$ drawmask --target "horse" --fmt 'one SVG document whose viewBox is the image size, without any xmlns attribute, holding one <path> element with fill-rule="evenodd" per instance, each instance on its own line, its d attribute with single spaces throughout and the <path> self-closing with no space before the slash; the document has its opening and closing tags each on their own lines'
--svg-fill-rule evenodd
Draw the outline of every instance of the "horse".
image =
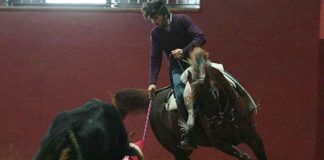
<svg viewBox="0 0 324 160">
<path fill-rule="evenodd" d="M 127 155 L 136 155 L 140 160 L 144 159 L 143 154 L 137 146 L 128 142 L 128 134 L 122 122 L 123 117 L 125 117 L 127 113 L 120 110 L 114 106 L 98 99 L 93 99 L 79 107 L 69 110 L 61 112 L 56 116 L 43 140 L 39 150 L 34 159 L 35 160 L 120 160 Z"/>
<path fill-rule="evenodd" d="M 267 158 L 262 139 L 256 130 L 256 126 L 253 119 L 254 111 L 252 111 L 247 103 L 230 84 L 221 71 L 211 66 L 208 61 L 198 60 L 200 67 L 192 66 L 195 68 L 201 68 L 200 73 L 193 75 L 189 71 L 188 78 L 192 91 L 192 101 L 197 104 L 195 110 L 195 119 L 196 123 L 194 127 L 193 138 L 198 146 L 213 147 L 240 160 L 250 160 L 251 156 L 239 150 L 236 145 L 244 143 L 251 149 L 258 160 L 267 160 Z M 189 157 L 193 150 L 184 150 L 178 146 L 181 136 L 181 127 L 177 124 L 181 118 L 180 114 L 178 110 L 172 111 L 168 111 L 165 106 L 166 100 L 169 96 L 171 88 L 158 90 L 155 96 L 152 100 L 152 109 L 150 117 L 150 122 L 153 133 L 162 146 L 172 154 L 176 160 L 189 160 Z M 122 89 L 117 91 L 113 98 L 113 103 L 124 110 L 130 110 L 145 111 L 149 103 L 150 99 L 146 90 L 142 89 Z"/>
</svg>

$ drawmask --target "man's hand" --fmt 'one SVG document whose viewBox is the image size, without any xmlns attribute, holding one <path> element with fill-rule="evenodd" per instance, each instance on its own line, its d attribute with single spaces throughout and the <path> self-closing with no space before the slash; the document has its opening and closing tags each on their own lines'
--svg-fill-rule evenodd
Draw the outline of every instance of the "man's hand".
<svg viewBox="0 0 324 160">
<path fill-rule="evenodd" d="M 172 51 L 171 52 L 172 56 L 176 59 L 179 60 L 183 58 L 184 56 L 183 50 L 181 49 L 176 49 Z"/>
<path fill-rule="evenodd" d="M 149 96 L 150 98 L 154 97 L 155 92 L 156 88 L 156 85 L 155 84 L 151 84 L 150 86 L 149 84 L 148 90 Z"/>
</svg>

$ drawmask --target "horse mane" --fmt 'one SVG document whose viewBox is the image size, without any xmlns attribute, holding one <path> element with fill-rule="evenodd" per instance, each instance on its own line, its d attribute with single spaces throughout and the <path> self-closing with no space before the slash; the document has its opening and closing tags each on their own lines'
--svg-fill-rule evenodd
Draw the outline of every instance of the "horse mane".
<svg viewBox="0 0 324 160">
<path fill-rule="evenodd" d="M 188 61 L 190 65 L 192 70 L 191 69 L 192 73 L 190 72 L 189 76 L 191 76 L 193 83 L 191 84 L 192 88 L 192 94 L 191 98 L 193 99 L 197 99 L 202 88 L 202 86 L 204 81 L 205 73 L 204 68 L 209 64 L 208 55 L 210 54 L 200 47 L 195 47 L 190 53 L 190 58 Z"/>
<path fill-rule="evenodd" d="M 113 97 L 112 100 L 113 105 L 117 107 L 120 110 L 127 113 L 132 113 L 137 114 L 145 112 L 148 107 L 149 102 L 149 98 L 148 91 L 143 89 L 120 89 L 122 90 L 118 90 Z"/>
<path fill-rule="evenodd" d="M 209 53 L 205 51 L 205 50 L 200 47 L 195 47 L 190 53 L 190 59 L 188 61 L 191 67 L 192 67 L 192 71 L 195 73 L 192 73 L 193 79 L 199 79 L 202 75 L 203 77 L 204 73 L 203 69 L 206 64 L 210 64 L 210 60 L 209 62 L 208 57 Z"/>
</svg>

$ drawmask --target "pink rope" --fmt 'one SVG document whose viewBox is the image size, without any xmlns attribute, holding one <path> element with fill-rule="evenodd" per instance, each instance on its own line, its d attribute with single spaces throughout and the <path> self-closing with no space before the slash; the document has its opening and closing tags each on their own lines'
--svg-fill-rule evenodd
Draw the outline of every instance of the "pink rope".
<svg viewBox="0 0 324 160">
<path fill-rule="evenodd" d="M 150 98 L 148 109 L 145 123 L 144 131 L 142 140 L 145 141 L 145 140 L 147 136 L 148 127 L 149 123 L 150 116 L 152 105 L 152 98 Z M 144 146 L 144 141 L 143 144 Z"/>
<path fill-rule="evenodd" d="M 149 123 L 149 119 L 151 111 L 152 105 L 152 98 L 150 98 L 147 114 L 145 124 L 143 136 L 142 140 L 139 141 L 135 143 L 142 151 L 144 147 L 144 143 L 147 136 L 148 127 Z M 131 157 L 127 155 L 121 160 L 138 160 L 138 157 L 134 156 Z"/>
</svg>

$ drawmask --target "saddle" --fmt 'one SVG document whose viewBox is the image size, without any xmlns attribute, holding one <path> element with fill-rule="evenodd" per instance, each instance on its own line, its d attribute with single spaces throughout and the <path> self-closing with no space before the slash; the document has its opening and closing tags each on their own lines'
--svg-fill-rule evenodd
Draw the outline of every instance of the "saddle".
<svg viewBox="0 0 324 160">
<path fill-rule="evenodd" d="M 164 101 L 165 105 L 164 105 L 167 111 L 177 110 L 178 107 L 177 106 L 176 99 L 174 94 L 174 90 L 172 89 L 172 85 L 168 85 L 170 86 L 166 86 L 157 90 L 155 93 L 156 94 L 162 91 L 170 89 L 167 95 L 167 96 Z"/>
<path fill-rule="evenodd" d="M 177 110 L 178 109 L 175 96 L 174 94 L 174 90 L 172 89 L 171 89 L 168 94 L 165 100 L 165 107 L 167 111 Z"/>
</svg>

